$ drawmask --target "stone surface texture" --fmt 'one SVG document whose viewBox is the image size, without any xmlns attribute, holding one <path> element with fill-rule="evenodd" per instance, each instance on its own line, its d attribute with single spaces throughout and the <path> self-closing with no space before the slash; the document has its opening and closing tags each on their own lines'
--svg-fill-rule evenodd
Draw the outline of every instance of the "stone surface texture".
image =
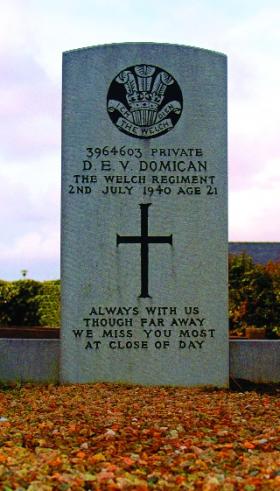
<svg viewBox="0 0 280 491">
<path fill-rule="evenodd" d="M 280 344 L 279 340 L 230 340 L 230 375 L 234 378 L 248 380 L 255 383 L 280 383 Z"/>
<path fill-rule="evenodd" d="M 227 240 L 227 136 L 226 57 L 220 53 L 184 46 L 147 43 L 126 43 L 80 49 L 64 53 L 63 70 L 62 213 L 62 289 L 61 382 L 80 382 L 111 381 L 147 384 L 200 385 L 226 386 L 228 382 Z M 138 102 L 149 95 L 160 79 L 165 91 L 157 113 L 158 124 L 149 122 L 150 115 L 143 116 L 150 136 L 143 138 L 143 127 L 135 125 L 134 106 L 128 103 L 131 86 Z M 161 237 L 163 242 L 148 243 L 143 238 L 148 225 L 148 237 Z M 114 88 L 114 102 L 107 100 L 109 87 Z M 134 243 L 125 243 L 123 237 L 134 237 Z M 149 67 L 154 67 L 155 74 L 148 78 Z M 129 129 L 124 133 L 123 119 Z M 170 131 L 162 132 L 163 123 Z M 178 85 L 182 95 L 182 104 L 179 97 Z M 145 285 L 149 296 L 142 293 Z M 162 78 L 155 81 L 156 73 Z"/>
<path fill-rule="evenodd" d="M 46 383 L 57 383 L 59 376 L 59 339 L 16 339 L 2 338 L 0 341 L 0 350 L 1 354 L 0 361 L 0 381 L 4 382 L 19 383 L 23 382 Z"/>
</svg>

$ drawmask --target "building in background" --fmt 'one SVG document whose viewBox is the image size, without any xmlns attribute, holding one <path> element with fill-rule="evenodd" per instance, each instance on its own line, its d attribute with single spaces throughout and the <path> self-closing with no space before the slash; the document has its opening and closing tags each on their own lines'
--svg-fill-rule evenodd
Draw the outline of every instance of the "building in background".
<svg viewBox="0 0 280 491">
<path fill-rule="evenodd" d="M 245 253 L 249 255 L 253 258 L 254 262 L 261 264 L 265 264 L 269 261 L 278 262 L 280 261 L 280 242 L 229 242 L 229 253 L 237 255 L 240 254 Z"/>
</svg>

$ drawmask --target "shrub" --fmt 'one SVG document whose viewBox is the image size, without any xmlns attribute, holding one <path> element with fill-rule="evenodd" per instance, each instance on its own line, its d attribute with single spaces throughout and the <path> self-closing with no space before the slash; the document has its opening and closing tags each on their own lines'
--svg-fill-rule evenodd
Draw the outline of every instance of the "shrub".
<svg viewBox="0 0 280 491">
<path fill-rule="evenodd" d="M 60 283 L 59 279 L 54 281 L 46 281 L 42 283 L 42 288 L 41 292 L 37 295 L 36 300 L 38 307 L 37 313 L 38 319 L 38 325 L 42 326 L 57 327 L 60 325 Z"/>
<path fill-rule="evenodd" d="M 59 326 L 60 284 L 60 280 L 52 281 L 40 282 L 28 279 L 24 279 L 11 282 L 0 280 L 0 325 L 5 326 Z"/>
<path fill-rule="evenodd" d="M 245 254 L 235 256 L 230 254 L 229 261 L 229 318 L 231 330 L 242 330 L 249 325 L 254 325 L 257 327 L 266 327 L 269 336 L 274 337 L 277 335 L 276 327 L 280 325 L 280 264 L 274 263 L 268 263 L 267 265 L 255 264 L 250 256 Z"/>
</svg>

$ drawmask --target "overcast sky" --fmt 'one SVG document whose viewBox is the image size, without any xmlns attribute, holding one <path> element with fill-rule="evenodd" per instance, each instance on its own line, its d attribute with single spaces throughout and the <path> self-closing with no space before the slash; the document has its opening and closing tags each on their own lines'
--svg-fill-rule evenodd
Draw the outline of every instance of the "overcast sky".
<svg viewBox="0 0 280 491">
<path fill-rule="evenodd" d="M 280 49 L 280 0 L 274 0 L 100 0 L 0 0 L 0 125 L 0 229 L 0 279 L 20 279 L 22 269 L 28 269 L 28 277 L 39 279 L 59 278 L 60 230 L 60 160 L 61 126 L 61 60 L 63 51 L 98 44 L 129 41 L 148 41 L 177 43 L 219 51 L 228 55 L 229 105 L 229 236 L 231 241 L 280 241 L 279 219 L 280 215 L 280 159 L 279 155 L 280 107 L 279 99 L 280 83 L 279 53 Z"/>
</svg>

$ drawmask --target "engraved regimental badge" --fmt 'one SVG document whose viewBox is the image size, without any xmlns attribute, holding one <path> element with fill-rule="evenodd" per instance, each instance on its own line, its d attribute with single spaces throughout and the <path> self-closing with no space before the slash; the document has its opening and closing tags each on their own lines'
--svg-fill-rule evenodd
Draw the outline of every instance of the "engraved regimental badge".
<svg viewBox="0 0 280 491">
<path fill-rule="evenodd" d="M 160 136 L 174 128 L 180 117 L 182 111 L 183 105 L 182 93 L 178 84 L 172 75 L 159 67 L 143 64 L 126 68 L 117 75 L 110 85 L 107 98 L 107 107 L 108 113 L 113 123 L 117 126 L 119 130 L 133 137 L 142 138 L 152 138 Z"/>
</svg>

